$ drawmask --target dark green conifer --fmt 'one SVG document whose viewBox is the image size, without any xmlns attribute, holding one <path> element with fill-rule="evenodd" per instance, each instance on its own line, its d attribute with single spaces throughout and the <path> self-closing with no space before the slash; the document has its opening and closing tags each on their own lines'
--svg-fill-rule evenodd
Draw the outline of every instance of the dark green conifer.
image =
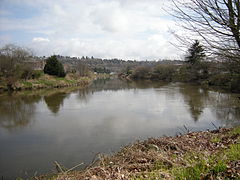
<svg viewBox="0 0 240 180">
<path fill-rule="evenodd" d="M 188 50 L 188 53 L 185 59 L 186 59 L 186 62 L 192 65 L 198 64 L 199 63 L 204 59 L 206 55 L 205 56 L 205 51 L 202 45 L 201 46 L 198 40 L 195 40 L 195 41 Z"/>
<path fill-rule="evenodd" d="M 49 57 L 46 62 L 46 64 L 44 68 L 44 72 L 45 74 L 54 75 L 60 77 L 65 77 L 66 74 L 64 70 L 63 66 L 57 59 L 56 55 L 52 55 L 54 56 Z"/>
</svg>

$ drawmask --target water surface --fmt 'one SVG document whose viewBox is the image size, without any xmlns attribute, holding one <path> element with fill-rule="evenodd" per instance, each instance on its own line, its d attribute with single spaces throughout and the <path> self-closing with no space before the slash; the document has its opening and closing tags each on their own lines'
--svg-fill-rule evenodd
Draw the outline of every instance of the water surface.
<svg viewBox="0 0 240 180">
<path fill-rule="evenodd" d="M 89 88 L 83 89 L 72 88 L 55 90 L 27 91 L 10 94 L 4 94 L 0 95 L 0 142 L 1 146 L 0 155 L 0 176 L 4 179 L 11 179 L 17 177 L 26 177 L 44 173 L 51 171 L 54 167 L 53 162 L 57 161 L 69 168 L 82 162 L 88 164 L 98 152 L 105 153 L 116 151 L 122 146 L 139 139 L 146 139 L 150 137 L 160 137 L 164 135 L 173 135 L 186 132 L 184 126 L 193 131 L 212 129 L 216 126 L 224 126 L 228 127 L 235 126 L 240 124 L 240 103 L 238 99 L 239 94 L 233 94 L 210 90 L 206 90 L 198 86 L 178 83 L 154 83 L 146 82 L 128 83 L 115 79 L 110 80 L 99 80 L 92 84 Z"/>
</svg>

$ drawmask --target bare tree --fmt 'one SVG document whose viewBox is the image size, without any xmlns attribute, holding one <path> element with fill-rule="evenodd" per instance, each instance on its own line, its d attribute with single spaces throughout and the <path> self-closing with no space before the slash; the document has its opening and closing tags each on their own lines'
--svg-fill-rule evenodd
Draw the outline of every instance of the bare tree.
<svg viewBox="0 0 240 180">
<path fill-rule="evenodd" d="M 206 46 L 210 47 L 211 52 L 213 52 L 218 55 L 224 55 L 224 58 L 228 57 L 233 60 L 240 61 L 239 57 L 240 57 L 240 0 L 171 0 L 173 5 L 172 12 L 171 14 L 179 20 L 181 27 L 185 28 L 185 30 L 188 30 L 194 35 L 200 36 Z M 187 38 L 185 37 L 180 40 Z"/>
<path fill-rule="evenodd" d="M 8 86 L 11 87 L 17 80 L 21 76 L 25 66 L 27 66 L 23 63 L 29 60 L 32 55 L 32 53 L 28 50 L 24 48 L 11 44 L 7 44 L 9 45 L 6 45 L 0 49 L 0 77 L 4 77 L 6 80 Z"/>
<path fill-rule="evenodd" d="M 86 64 L 83 62 L 79 61 L 77 65 L 76 64 L 76 69 L 80 76 L 87 76 L 88 75 L 90 71 Z"/>
</svg>

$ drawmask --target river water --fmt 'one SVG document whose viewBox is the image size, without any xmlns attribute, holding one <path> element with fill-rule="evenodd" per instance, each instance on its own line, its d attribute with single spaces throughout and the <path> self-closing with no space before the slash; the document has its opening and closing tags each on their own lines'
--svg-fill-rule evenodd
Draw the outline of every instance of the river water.
<svg viewBox="0 0 240 180">
<path fill-rule="evenodd" d="M 212 90 L 205 90 L 199 86 L 179 83 L 174 83 L 126 82 L 116 79 L 101 79 L 96 81 L 89 87 L 85 89 L 70 88 L 54 90 L 26 91 L 9 94 L 0 94 L 0 178 L 5 179 L 12 179 L 16 177 L 21 177 L 25 178 L 31 176 L 50 172 L 55 168 L 52 162 L 57 161 L 66 167 L 70 168 L 82 162 L 86 164 L 90 163 L 97 153 L 110 153 L 119 150 L 120 147 L 128 144 L 136 140 L 142 140 L 152 137 L 160 137 L 166 135 L 174 135 L 187 132 L 188 130 L 195 131 L 213 129 L 216 127 L 228 127 L 240 125 L 240 102 L 238 98 L 240 95 Z"/>
</svg>

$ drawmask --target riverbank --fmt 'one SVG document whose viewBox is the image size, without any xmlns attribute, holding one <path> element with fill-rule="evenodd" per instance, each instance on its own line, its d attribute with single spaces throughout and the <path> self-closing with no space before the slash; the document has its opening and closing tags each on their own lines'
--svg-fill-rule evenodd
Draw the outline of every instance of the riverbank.
<svg viewBox="0 0 240 180">
<path fill-rule="evenodd" d="M 141 80 L 147 80 L 165 82 L 173 82 L 194 83 L 200 85 L 204 87 L 217 87 L 221 89 L 236 93 L 240 93 L 240 74 L 238 71 L 236 72 L 227 69 L 226 65 L 222 64 L 217 64 L 209 62 L 204 62 L 206 63 L 202 63 L 195 65 L 186 64 L 180 65 L 160 65 L 153 67 L 143 67 L 145 66 L 135 68 L 119 74 L 119 78 L 132 81 Z"/>
<path fill-rule="evenodd" d="M 240 127 L 228 129 L 224 128 L 212 131 L 187 133 L 187 134 L 174 137 L 164 137 L 156 139 L 152 138 L 142 142 L 137 142 L 123 148 L 118 152 L 110 156 L 100 155 L 96 161 L 86 169 L 81 171 L 73 171 L 75 168 L 67 170 L 58 165 L 59 174 L 52 176 L 46 176 L 38 177 L 38 179 L 54 179 L 59 180 L 66 179 L 70 180 L 75 179 L 88 179 L 92 180 L 113 179 L 134 179 L 138 180 L 147 179 L 236 179 L 240 178 Z"/>
<path fill-rule="evenodd" d="M 90 84 L 96 77 L 94 76 L 81 77 L 75 74 L 67 74 L 67 76 L 63 78 L 52 76 L 46 74 L 42 74 L 39 78 L 35 79 L 25 80 L 20 80 L 15 83 L 14 84 L 11 88 L 13 91 L 28 90 L 47 89 L 59 88 L 66 87 L 72 87 L 77 86 L 84 87 Z M 0 85 L 0 91 L 8 91 L 9 89 L 6 83 L 3 79 Z"/>
</svg>

